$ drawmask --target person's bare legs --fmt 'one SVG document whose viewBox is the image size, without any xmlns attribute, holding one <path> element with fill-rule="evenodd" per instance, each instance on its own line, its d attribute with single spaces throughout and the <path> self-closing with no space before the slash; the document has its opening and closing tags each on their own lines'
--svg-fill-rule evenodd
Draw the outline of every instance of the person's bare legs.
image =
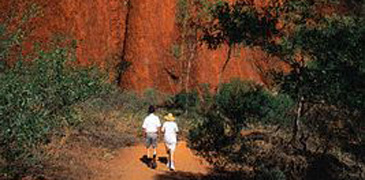
<svg viewBox="0 0 365 180">
<path fill-rule="evenodd" d="M 150 140 L 147 139 L 146 153 L 147 157 L 147 158 L 151 158 L 156 157 L 157 151 L 157 145 L 156 143 L 152 141 L 151 143 Z M 150 149 L 153 149 L 153 156 L 150 156 Z"/>
<path fill-rule="evenodd" d="M 174 151 L 170 150 L 169 149 L 170 163 L 170 168 L 171 170 L 175 170 L 174 161 Z"/>
<path fill-rule="evenodd" d="M 170 155 L 170 151 L 166 143 L 163 145 L 165 145 L 165 149 L 167 154 L 167 166 L 170 170 L 170 161 L 171 163 Z"/>
<path fill-rule="evenodd" d="M 168 157 L 169 159 L 169 150 L 166 144 L 164 144 L 166 153 L 167 154 L 167 158 L 169 161 Z"/>
<path fill-rule="evenodd" d="M 157 152 L 157 148 L 155 146 L 153 149 L 153 160 L 157 159 L 156 158 Z"/>
<path fill-rule="evenodd" d="M 171 168 L 171 150 L 169 149 L 167 150 L 168 156 L 168 161 L 167 165 L 170 170 Z"/>
<path fill-rule="evenodd" d="M 170 159 L 172 163 L 174 160 L 174 151 L 169 150 L 171 151 L 170 152 L 169 155 L 170 153 Z"/>
<path fill-rule="evenodd" d="M 150 157 L 149 153 L 150 154 L 149 152 L 149 148 L 146 148 L 146 152 L 147 158 L 151 158 Z"/>
</svg>

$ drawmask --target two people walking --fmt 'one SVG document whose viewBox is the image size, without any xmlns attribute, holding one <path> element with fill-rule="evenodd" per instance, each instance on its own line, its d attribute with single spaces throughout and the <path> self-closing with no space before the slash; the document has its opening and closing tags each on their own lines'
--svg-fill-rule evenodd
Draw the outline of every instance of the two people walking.
<svg viewBox="0 0 365 180">
<path fill-rule="evenodd" d="M 149 106 L 148 112 L 149 114 L 144 120 L 142 127 L 143 129 L 143 133 L 146 139 L 146 155 L 149 160 L 151 158 L 150 153 L 151 146 L 153 150 L 152 160 L 149 166 L 155 169 L 157 165 L 156 163 L 158 135 L 161 129 L 164 134 L 164 140 L 165 146 L 168 156 L 168 160 L 167 165 L 170 170 L 175 170 L 174 159 L 174 152 L 176 148 L 177 140 L 178 127 L 175 121 L 175 117 L 170 113 L 164 117 L 165 121 L 161 127 L 161 123 L 159 117 L 154 114 L 155 110 L 154 106 Z"/>
</svg>

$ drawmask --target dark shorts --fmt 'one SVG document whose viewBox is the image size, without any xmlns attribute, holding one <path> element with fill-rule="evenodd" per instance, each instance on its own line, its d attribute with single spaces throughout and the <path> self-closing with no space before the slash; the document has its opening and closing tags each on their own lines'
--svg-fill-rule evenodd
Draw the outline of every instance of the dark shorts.
<svg viewBox="0 0 365 180">
<path fill-rule="evenodd" d="M 156 148 L 157 146 L 157 137 L 158 137 L 157 133 L 147 133 L 146 138 L 146 148 L 148 148 L 152 145 L 153 148 Z"/>
</svg>

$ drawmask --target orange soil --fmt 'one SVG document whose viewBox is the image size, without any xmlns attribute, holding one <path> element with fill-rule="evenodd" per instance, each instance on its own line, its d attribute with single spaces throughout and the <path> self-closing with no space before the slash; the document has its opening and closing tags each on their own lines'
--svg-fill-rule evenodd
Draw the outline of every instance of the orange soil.
<svg viewBox="0 0 365 180">
<path fill-rule="evenodd" d="M 100 174 L 94 179 L 99 180 L 146 180 L 155 179 L 159 180 L 172 179 L 186 179 L 186 174 L 189 174 L 190 177 L 193 176 L 196 178 L 208 174 L 209 169 L 208 165 L 205 161 L 200 158 L 196 157 L 192 152 L 187 146 L 185 142 L 180 142 L 177 146 L 175 156 L 175 160 L 176 172 L 170 172 L 167 168 L 165 163 L 158 161 L 158 167 L 154 170 L 149 168 L 140 160 L 146 151 L 144 145 L 139 145 L 122 149 L 119 153 L 114 159 L 110 161 L 105 171 Z M 158 146 L 158 157 L 167 157 L 164 146 L 161 142 Z"/>
</svg>

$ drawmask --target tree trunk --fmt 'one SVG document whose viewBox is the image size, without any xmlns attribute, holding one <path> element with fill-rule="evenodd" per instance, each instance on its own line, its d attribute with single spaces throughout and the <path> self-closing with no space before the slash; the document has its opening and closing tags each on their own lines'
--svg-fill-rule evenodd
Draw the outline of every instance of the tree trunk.
<svg viewBox="0 0 365 180">
<path fill-rule="evenodd" d="M 189 85 L 190 75 L 191 65 L 191 61 L 193 57 L 191 57 L 195 55 L 191 54 L 187 61 L 188 64 L 187 65 L 186 79 L 185 82 L 185 92 L 187 93 L 189 90 Z"/>
<path fill-rule="evenodd" d="M 292 142 L 295 142 L 297 139 L 299 132 L 300 134 L 301 128 L 301 124 L 300 119 L 302 115 L 303 109 L 304 97 L 302 96 L 301 95 L 298 106 L 296 113 L 296 117 L 293 124 L 293 131 L 292 138 Z"/>
<path fill-rule="evenodd" d="M 227 57 L 223 66 L 220 72 L 219 71 L 218 80 L 218 84 L 217 93 L 221 92 L 220 91 L 222 80 L 222 75 L 226 68 L 228 64 L 231 59 L 232 49 L 233 48 L 232 45 L 230 45 L 228 46 Z"/>
<path fill-rule="evenodd" d="M 192 42 L 189 49 L 189 57 L 187 61 L 188 61 L 186 77 L 185 87 L 185 91 L 187 92 L 189 91 L 190 77 L 192 62 L 194 61 L 196 53 L 197 53 L 197 44 L 196 42 Z"/>
</svg>

